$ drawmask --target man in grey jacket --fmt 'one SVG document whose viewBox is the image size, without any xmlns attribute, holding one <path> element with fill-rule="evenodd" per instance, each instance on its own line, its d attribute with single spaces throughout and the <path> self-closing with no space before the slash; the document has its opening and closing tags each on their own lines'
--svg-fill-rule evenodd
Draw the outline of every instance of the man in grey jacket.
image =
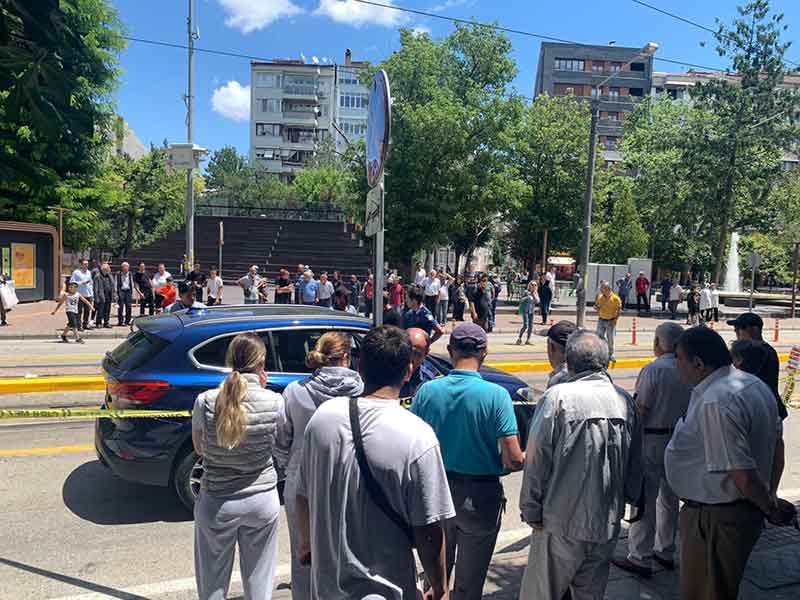
<svg viewBox="0 0 800 600">
<path fill-rule="evenodd" d="M 539 404 L 531 427 L 520 499 L 521 516 L 533 529 L 528 563 L 520 592 L 520 599 L 561 599 L 569 589 L 573 598 L 602 598 L 607 584 L 610 561 L 619 533 L 626 502 L 638 502 L 642 486 L 640 425 L 632 397 L 612 383 L 606 371 L 609 357 L 607 344 L 594 333 L 577 332 L 567 340 L 566 355 L 569 380 L 548 389 Z"/>
</svg>

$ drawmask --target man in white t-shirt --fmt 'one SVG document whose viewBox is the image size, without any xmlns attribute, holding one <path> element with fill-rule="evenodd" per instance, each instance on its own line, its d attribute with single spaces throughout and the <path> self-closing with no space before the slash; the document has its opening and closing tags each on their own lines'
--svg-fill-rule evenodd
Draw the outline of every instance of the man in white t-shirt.
<svg viewBox="0 0 800 600">
<path fill-rule="evenodd" d="M 301 562 L 311 565 L 311 600 L 346 600 L 369 597 L 398 600 L 417 599 L 416 568 L 412 545 L 412 539 L 431 587 L 431 598 L 439 599 L 447 596 L 447 585 L 445 569 L 443 521 L 455 515 L 438 441 L 431 427 L 401 406 L 398 401 L 401 388 L 411 375 L 411 345 L 407 332 L 392 326 L 383 326 L 368 332 L 361 345 L 360 373 L 365 384 L 364 395 L 353 403 L 347 398 L 330 399 L 320 406 L 306 427 L 297 493 L 300 536 L 299 553 Z M 377 504 L 375 493 L 360 466 L 352 423 L 360 429 L 365 462 L 389 508 Z"/>
<path fill-rule="evenodd" d="M 209 271 L 209 275 L 206 286 L 207 306 L 212 306 L 222 304 L 223 288 L 223 281 L 221 277 L 219 277 L 216 267 L 212 267 Z"/>
<path fill-rule="evenodd" d="M 424 289 L 424 294 L 425 296 L 424 303 L 430 312 L 434 314 L 436 313 L 436 308 L 439 298 L 439 292 L 441 287 L 441 283 L 437 275 L 437 270 L 431 270 L 428 277 L 424 279 L 421 285 Z"/>
</svg>

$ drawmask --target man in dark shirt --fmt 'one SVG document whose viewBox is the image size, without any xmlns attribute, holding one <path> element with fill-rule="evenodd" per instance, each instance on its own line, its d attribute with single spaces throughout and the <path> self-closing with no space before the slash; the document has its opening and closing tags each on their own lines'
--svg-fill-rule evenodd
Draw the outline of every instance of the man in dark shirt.
<svg viewBox="0 0 800 600">
<path fill-rule="evenodd" d="M 487 276 L 483 274 L 477 287 L 469 298 L 472 320 L 486 331 L 488 331 L 490 322 L 493 297 L 493 289 L 489 285 L 489 281 Z"/>
<path fill-rule="evenodd" d="M 782 420 L 789 415 L 781 399 L 778 386 L 779 379 L 780 363 L 778 355 L 774 348 L 763 340 L 763 320 L 755 313 L 749 312 L 739 315 L 735 320 L 728 320 L 727 324 L 733 326 L 738 340 L 749 340 L 761 342 L 766 352 L 766 357 L 758 373 L 753 373 L 770 388 L 778 401 L 778 409 L 779 415 Z"/>
<path fill-rule="evenodd" d="M 440 338 L 444 333 L 444 328 L 438 322 L 430 311 L 424 304 L 425 297 L 423 288 L 419 286 L 410 286 L 407 296 L 407 309 L 403 316 L 403 325 L 405 329 L 418 328 L 422 330 L 430 336 L 430 344 L 432 344 Z"/>
<path fill-rule="evenodd" d="M 275 300 L 275 304 L 290 304 L 294 291 L 294 286 L 289 277 L 288 269 L 282 268 L 279 273 L 279 277 L 276 281 Z"/>
<path fill-rule="evenodd" d="M 203 291 L 206 285 L 207 279 L 206 275 L 200 271 L 200 263 L 194 263 L 193 270 L 188 273 L 186 279 L 190 284 L 194 292 L 196 301 L 202 303 L 203 301 Z"/>
<path fill-rule="evenodd" d="M 133 276 L 134 286 L 138 294 L 140 306 L 140 316 L 145 315 L 145 308 L 147 308 L 149 316 L 153 316 L 155 308 L 154 301 L 154 293 L 152 287 L 151 276 L 147 273 L 145 262 L 140 262 L 137 271 Z"/>
</svg>

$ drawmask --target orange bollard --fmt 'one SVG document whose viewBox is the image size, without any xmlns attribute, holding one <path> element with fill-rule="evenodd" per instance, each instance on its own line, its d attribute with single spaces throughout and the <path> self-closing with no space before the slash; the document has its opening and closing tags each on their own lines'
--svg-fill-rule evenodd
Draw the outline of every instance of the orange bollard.
<svg viewBox="0 0 800 600">
<path fill-rule="evenodd" d="M 779 340 L 779 321 L 776 317 L 776 319 L 774 319 L 774 333 L 773 342 L 778 342 Z"/>
<path fill-rule="evenodd" d="M 631 345 L 637 345 L 637 318 L 633 317 L 631 333 L 632 335 Z"/>
</svg>

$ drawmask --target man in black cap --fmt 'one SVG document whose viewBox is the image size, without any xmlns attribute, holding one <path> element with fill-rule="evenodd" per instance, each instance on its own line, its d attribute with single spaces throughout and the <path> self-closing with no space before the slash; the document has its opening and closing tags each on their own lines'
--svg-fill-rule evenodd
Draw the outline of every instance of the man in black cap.
<svg viewBox="0 0 800 600">
<path fill-rule="evenodd" d="M 787 417 L 788 413 L 780 397 L 779 387 L 779 377 L 780 363 L 778 355 L 774 348 L 763 340 L 763 320 L 757 313 L 747 312 L 740 315 L 735 319 L 727 321 L 727 324 L 733 327 L 736 334 L 737 340 L 749 340 L 761 342 L 766 352 L 766 358 L 760 370 L 754 374 L 770 388 L 778 401 L 778 407 L 779 415 L 782 420 Z"/>
<path fill-rule="evenodd" d="M 578 329 L 576 325 L 570 321 L 562 320 L 550 327 L 547 334 L 547 349 L 548 359 L 553 369 L 548 377 L 548 388 L 563 382 L 568 378 L 568 372 L 566 362 L 566 346 L 568 338 Z"/>
<path fill-rule="evenodd" d="M 447 376 L 423 384 L 415 395 L 411 411 L 430 425 L 439 439 L 451 493 L 456 510 L 456 517 L 445 522 L 447 575 L 455 564 L 454 597 L 466 600 L 480 600 L 487 571 L 494 549 L 505 504 L 504 490 L 499 477 L 510 471 L 520 471 L 523 467 L 525 455 L 519 445 L 517 424 L 511 398 L 505 389 L 482 378 L 479 370 L 487 354 L 487 336 L 483 328 L 473 323 L 465 323 L 457 326 L 451 335 L 448 350 L 454 367 Z"/>
</svg>

